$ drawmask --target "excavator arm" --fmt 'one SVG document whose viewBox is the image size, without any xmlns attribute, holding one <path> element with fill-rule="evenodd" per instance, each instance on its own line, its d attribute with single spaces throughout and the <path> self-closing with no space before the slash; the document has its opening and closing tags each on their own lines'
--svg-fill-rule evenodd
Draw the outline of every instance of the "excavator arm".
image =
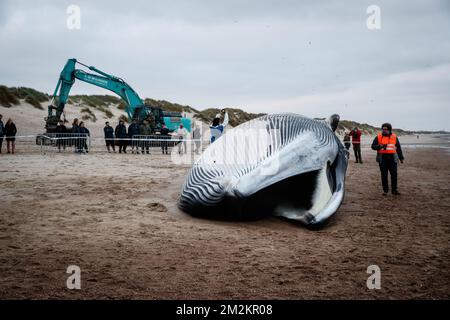
<svg viewBox="0 0 450 320">
<path fill-rule="evenodd" d="M 123 80 L 117 77 L 108 74 L 94 67 L 83 64 L 75 59 L 69 59 L 63 69 L 52 97 L 52 101 L 48 109 L 48 116 L 46 120 L 46 128 L 48 133 L 54 130 L 63 113 L 66 104 L 68 100 L 70 91 L 76 79 L 80 80 L 111 91 L 115 93 L 125 101 L 126 105 L 126 111 L 130 119 L 135 118 L 143 119 L 147 116 L 148 111 L 139 95 Z M 76 69 L 77 63 L 84 66 L 95 73 L 89 73 L 80 69 Z M 162 117 L 158 113 L 157 118 Z"/>
</svg>

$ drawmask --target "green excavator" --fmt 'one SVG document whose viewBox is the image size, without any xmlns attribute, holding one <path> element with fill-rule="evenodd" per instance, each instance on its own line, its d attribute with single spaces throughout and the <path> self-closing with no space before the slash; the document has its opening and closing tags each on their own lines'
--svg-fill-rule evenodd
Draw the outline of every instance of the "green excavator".
<svg viewBox="0 0 450 320">
<path fill-rule="evenodd" d="M 164 122 L 169 130 L 173 131 L 177 129 L 181 122 L 187 131 L 191 132 L 191 120 L 182 116 L 181 112 L 164 112 L 161 108 L 156 106 L 146 105 L 133 88 L 122 79 L 104 72 L 92 66 L 88 66 L 74 59 L 69 59 L 65 65 L 61 73 L 52 97 L 51 103 L 48 107 L 48 113 L 45 126 L 47 133 L 55 132 L 56 127 L 63 114 L 64 108 L 69 98 L 70 91 L 76 79 L 112 91 L 122 98 L 126 105 L 125 109 L 128 115 L 129 120 L 137 120 L 139 125 L 143 120 L 153 116 L 155 120 L 155 131 L 158 132 L 161 128 Z M 76 69 L 77 63 L 96 73 L 90 73 L 80 69 Z"/>
</svg>

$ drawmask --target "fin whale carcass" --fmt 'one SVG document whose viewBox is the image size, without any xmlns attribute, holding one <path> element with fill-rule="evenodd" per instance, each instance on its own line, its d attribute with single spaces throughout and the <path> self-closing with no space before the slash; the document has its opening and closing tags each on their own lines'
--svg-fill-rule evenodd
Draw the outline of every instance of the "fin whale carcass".
<svg viewBox="0 0 450 320">
<path fill-rule="evenodd" d="M 348 161 L 348 152 L 335 134 L 339 119 L 339 115 L 333 115 L 326 120 L 314 119 L 291 113 L 264 115 L 244 123 L 230 130 L 207 148 L 191 169 L 182 187 L 178 203 L 179 208 L 192 215 L 201 217 L 225 219 L 254 219 L 270 215 L 280 216 L 300 222 L 306 225 L 315 225 L 323 223 L 337 211 L 344 198 L 345 177 Z"/>
</svg>

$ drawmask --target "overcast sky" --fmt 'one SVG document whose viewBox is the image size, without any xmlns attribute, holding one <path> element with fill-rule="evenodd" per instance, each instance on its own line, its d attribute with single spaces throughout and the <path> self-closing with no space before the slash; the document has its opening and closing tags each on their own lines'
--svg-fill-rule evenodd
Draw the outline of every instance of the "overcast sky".
<svg viewBox="0 0 450 320">
<path fill-rule="evenodd" d="M 337 112 L 342 118 L 377 125 L 389 120 L 395 127 L 410 129 L 450 129 L 450 1 L 381 1 L 377 0 L 333 1 L 199 1 L 40 1 L 0 0 L 0 84 L 31 87 L 52 94 L 62 68 L 68 58 L 73 58 L 125 79 L 141 96 L 168 100 L 202 109 L 210 107 L 238 107 L 251 112 L 294 112 L 306 115 L 324 117 Z M 381 30 L 367 29 L 367 7 L 373 4 L 381 8 Z M 67 28 L 67 6 L 78 5 L 81 10 L 81 26 L 80 30 Z M 78 81 L 73 88 L 72 94 L 104 94 L 108 91 Z"/>
</svg>

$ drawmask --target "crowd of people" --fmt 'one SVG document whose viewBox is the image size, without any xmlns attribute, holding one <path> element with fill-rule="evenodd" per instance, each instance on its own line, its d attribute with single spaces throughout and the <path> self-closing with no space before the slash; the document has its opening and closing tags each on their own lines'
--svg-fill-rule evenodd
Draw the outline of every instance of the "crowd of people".
<svg viewBox="0 0 450 320">
<path fill-rule="evenodd" d="M 57 126 L 55 130 L 56 144 L 60 153 L 62 148 L 64 150 L 69 146 L 75 146 L 75 153 L 89 153 L 88 139 L 90 138 L 90 131 L 86 127 L 84 121 L 79 121 L 76 117 L 72 122 L 72 126 L 70 129 L 65 126 L 65 122 L 62 120 L 59 121 Z"/>
<path fill-rule="evenodd" d="M 151 121 L 145 119 L 140 126 L 135 119 L 127 128 L 124 121 L 121 119 L 115 128 L 110 125 L 109 121 L 105 122 L 105 126 L 103 129 L 106 146 L 108 153 L 115 152 L 118 146 L 118 153 L 127 153 L 127 147 L 131 147 L 131 153 L 136 154 L 150 154 L 150 148 L 154 139 L 158 139 L 163 154 L 168 154 L 168 140 L 175 135 L 180 142 L 178 145 L 178 152 L 181 154 L 187 152 L 186 140 L 189 133 L 181 123 L 179 127 L 175 132 L 171 133 L 167 127 L 163 122 L 161 130 L 156 136 L 155 128 Z M 64 150 L 69 146 L 75 146 L 75 153 L 89 153 L 89 147 L 87 142 L 90 137 L 90 133 L 82 120 L 81 123 L 78 119 L 74 119 L 71 128 L 66 127 L 64 121 L 60 120 L 56 128 L 56 134 L 55 134 L 57 146 L 59 151 Z"/>
<path fill-rule="evenodd" d="M 131 124 L 127 128 L 123 120 L 120 120 L 117 126 L 113 129 L 109 122 L 105 122 L 104 135 L 106 146 L 109 153 L 116 152 L 116 146 L 118 146 L 118 153 L 127 153 L 127 147 L 131 147 L 131 153 L 136 154 L 150 154 L 150 148 L 154 139 L 158 140 L 161 148 L 162 154 L 168 154 L 168 142 L 174 134 L 180 142 L 178 147 L 180 154 L 187 152 L 186 143 L 188 132 L 181 123 L 179 127 L 173 134 L 163 122 L 161 129 L 156 133 L 153 124 L 148 120 L 144 120 L 141 125 L 138 125 L 137 121 L 133 120 Z"/>
<path fill-rule="evenodd" d="M 169 142 L 173 137 L 180 142 L 178 144 L 178 153 L 182 154 L 187 152 L 187 140 L 189 133 L 182 123 L 177 130 L 171 132 L 164 123 L 158 133 L 155 132 L 155 127 L 151 120 L 147 119 L 139 126 L 135 119 L 127 128 L 124 121 L 121 119 L 115 128 L 111 127 L 110 123 L 107 121 L 103 130 L 107 149 L 109 153 L 116 152 L 116 145 L 119 153 L 127 153 L 127 147 L 131 147 L 131 152 L 137 154 L 150 154 L 150 149 L 153 141 L 158 140 L 163 154 L 168 154 Z M 59 152 L 66 150 L 67 147 L 75 147 L 75 153 L 89 153 L 89 146 L 90 132 L 83 121 L 75 118 L 72 123 L 71 128 L 66 126 L 67 121 L 60 120 L 57 125 L 53 136 L 56 141 L 56 146 Z M 5 124 L 3 121 L 3 117 L 0 113 L 0 153 L 2 153 L 3 142 L 6 138 L 7 146 L 7 153 L 15 154 L 15 144 L 17 127 L 10 117 Z M 198 154 L 201 150 L 201 138 L 200 127 L 198 126 L 193 128 L 193 139 L 195 139 L 195 152 Z"/>
<path fill-rule="evenodd" d="M 116 145 L 119 153 L 127 153 L 127 147 L 131 146 L 131 153 L 136 154 L 149 154 L 152 141 L 156 138 L 160 143 L 162 154 L 168 154 L 168 142 L 173 136 L 178 142 L 178 153 L 182 154 L 187 152 L 187 140 L 189 132 L 181 122 L 180 126 L 172 133 L 163 122 L 162 126 L 157 135 L 155 131 L 155 122 L 146 118 L 139 126 L 136 120 L 132 120 L 132 122 L 127 128 L 123 120 L 119 120 L 118 125 L 114 128 L 106 121 L 104 131 L 104 136 L 107 149 L 109 153 L 116 152 Z M 228 113 L 223 110 L 215 116 L 210 127 L 211 133 L 211 143 L 217 140 L 223 133 L 229 121 Z M 198 125 L 192 128 L 192 138 L 195 144 L 194 151 L 198 155 L 201 151 L 201 127 Z"/>
</svg>

